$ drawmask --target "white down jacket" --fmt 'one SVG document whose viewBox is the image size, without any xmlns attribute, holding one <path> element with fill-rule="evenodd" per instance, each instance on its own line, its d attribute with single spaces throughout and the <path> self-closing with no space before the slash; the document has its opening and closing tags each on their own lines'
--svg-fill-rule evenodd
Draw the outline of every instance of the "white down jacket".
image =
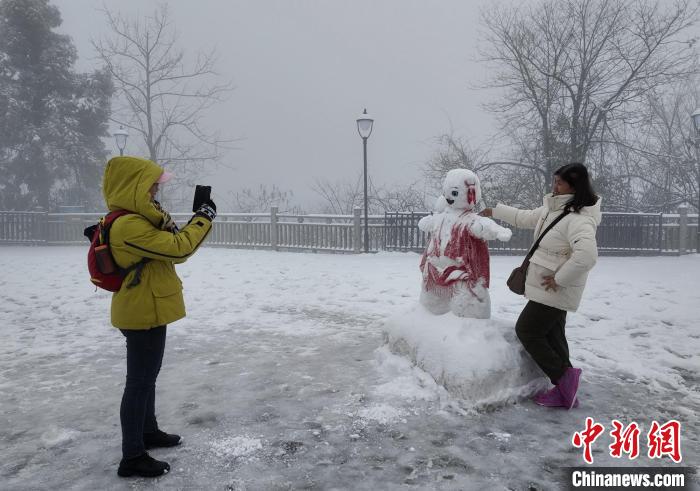
<svg viewBox="0 0 700 491">
<path fill-rule="evenodd" d="M 571 212 L 558 223 L 545 235 L 530 261 L 526 279 L 525 295 L 529 300 L 568 311 L 576 311 L 579 305 L 589 272 L 597 261 L 596 230 L 601 221 L 600 197 L 595 205 L 582 208 L 579 213 Z M 566 204 L 574 195 L 556 195 L 549 194 L 545 196 L 543 206 L 533 210 L 523 210 L 500 204 L 493 210 L 493 218 L 500 219 L 518 228 L 534 228 L 535 241 L 551 222 L 562 213 Z M 546 291 L 542 285 L 543 277 L 553 275 L 558 286 L 557 291 Z"/>
</svg>

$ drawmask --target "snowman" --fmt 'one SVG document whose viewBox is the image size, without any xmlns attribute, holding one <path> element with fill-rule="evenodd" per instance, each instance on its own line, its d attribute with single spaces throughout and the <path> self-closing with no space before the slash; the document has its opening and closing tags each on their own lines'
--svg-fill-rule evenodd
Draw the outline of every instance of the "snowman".
<svg viewBox="0 0 700 491">
<path fill-rule="evenodd" d="M 429 234 L 429 241 L 420 263 L 422 274 L 421 304 L 433 314 L 441 315 L 451 311 L 459 317 L 490 319 L 489 275 L 489 255 L 487 241 L 496 239 L 505 242 L 511 239 L 512 231 L 500 226 L 489 218 L 478 215 L 477 207 L 481 199 L 481 191 L 479 179 L 474 172 L 464 169 L 455 169 L 448 172 L 443 183 L 443 194 L 436 203 L 436 212 L 421 219 L 418 224 L 420 230 Z"/>
</svg>

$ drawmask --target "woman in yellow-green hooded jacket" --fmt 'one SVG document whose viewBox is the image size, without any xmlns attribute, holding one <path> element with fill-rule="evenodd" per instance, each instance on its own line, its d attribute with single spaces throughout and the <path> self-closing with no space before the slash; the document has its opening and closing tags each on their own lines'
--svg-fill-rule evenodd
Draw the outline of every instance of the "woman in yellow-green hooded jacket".
<svg viewBox="0 0 700 491">
<path fill-rule="evenodd" d="M 167 182 L 172 176 L 151 160 L 124 156 L 111 159 L 106 166 L 103 181 L 103 194 L 109 211 L 125 210 L 132 212 L 116 219 L 112 224 L 109 237 L 110 248 L 115 261 L 122 268 L 133 268 L 126 277 L 120 290 L 113 294 L 111 309 L 111 323 L 125 335 L 127 350 L 127 377 L 120 410 L 123 456 L 117 473 L 124 477 L 131 476 L 156 477 L 169 471 L 169 464 L 151 458 L 145 450 L 156 447 L 171 447 L 181 444 L 182 437 L 159 430 L 155 415 L 155 383 L 161 366 L 165 345 L 166 325 L 185 317 L 185 310 L 181 282 L 175 271 L 175 264 L 184 262 L 199 248 L 209 232 L 216 214 L 216 206 L 209 198 L 194 203 L 195 214 L 185 227 L 179 230 L 168 213 L 154 200 L 160 184 Z"/>
</svg>

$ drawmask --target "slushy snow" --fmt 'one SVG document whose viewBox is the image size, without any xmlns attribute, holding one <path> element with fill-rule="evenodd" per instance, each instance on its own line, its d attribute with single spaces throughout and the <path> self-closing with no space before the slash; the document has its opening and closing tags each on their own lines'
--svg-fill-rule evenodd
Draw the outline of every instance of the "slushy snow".
<svg viewBox="0 0 700 491">
<path fill-rule="evenodd" d="M 248 456 L 262 449 L 262 442 L 258 439 L 245 436 L 235 436 L 213 441 L 211 445 L 214 452 L 218 457 L 225 458 L 238 458 Z"/>
<path fill-rule="evenodd" d="M 700 333 L 698 323 L 700 256 L 635 258 L 602 257 L 591 273 L 580 311 L 567 317 L 567 332 L 573 362 L 584 369 L 578 410 L 547 410 L 527 400 L 473 411 L 407 358 L 392 354 L 384 343 L 382 327 L 389 319 L 405 314 L 418 303 L 421 279 L 417 254 L 328 255 L 206 248 L 177 269 L 183 280 L 188 317 L 168 327 L 166 350 L 157 388 L 157 412 L 162 430 L 181 433 L 185 442 L 176 449 L 153 449 L 152 454 L 171 463 L 171 472 L 161 479 L 119 479 L 115 473 L 121 456 L 119 410 L 125 375 L 125 340 L 119 331 L 109 326 L 109 294 L 91 286 L 85 267 L 86 247 L 2 247 L 0 253 L 0 487 L 4 490 L 72 489 L 370 489 L 562 489 L 565 467 L 583 465 L 582 451 L 571 446 L 572 433 L 583 430 L 586 416 L 607 427 L 592 449 L 596 466 L 672 466 L 670 459 L 648 459 L 644 437 L 640 440 L 642 455 L 634 461 L 608 456 L 610 420 L 637 422 L 645 433 L 652 422 L 681 421 L 683 465 L 696 469 L 700 455 L 700 376 Z M 506 289 L 505 278 L 522 257 L 491 257 L 491 291 L 493 318 L 513 326 L 526 301 Z"/>
</svg>

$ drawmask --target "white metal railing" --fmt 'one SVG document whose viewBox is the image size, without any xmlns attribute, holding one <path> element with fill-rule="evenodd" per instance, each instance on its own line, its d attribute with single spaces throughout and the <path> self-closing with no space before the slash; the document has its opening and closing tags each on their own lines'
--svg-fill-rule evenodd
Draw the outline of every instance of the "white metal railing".
<svg viewBox="0 0 700 491">
<path fill-rule="evenodd" d="M 281 215 L 273 207 L 270 213 L 220 213 L 205 244 L 211 246 L 249 248 L 265 248 L 277 250 L 325 251 L 360 253 L 363 249 L 363 218 L 359 208 L 351 215 Z M 627 217 L 634 214 L 604 213 L 604 226 L 599 229 L 601 253 L 640 254 L 681 254 L 697 251 L 697 214 L 688 214 L 687 209 L 681 208 L 677 214 L 640 214 L 642 226 L 636 236 Z M 0 211 L 0 244 L 53 245 L 87 244 L 82 230 L 98 221 L 104 213 L 57 213 Z M 368 221 L 369 235 L 369 250 L 421 250 L 426 240 L 416 228 L 417 221 L 424 213 L 393 214 L 370 216 Z M 518 254 L 527 249 L 531 241 L 531 232 L 522 231 L 524 236 L 516 235 L 509 244 L 493 244 L 492 254 Z M 178 224 L 185 224 L 192 215 L 188 213 L 173 213 L 173 217 Z M 606 242 L 611 242 L 611 247 L 606 250 Z M 649 229 L 655 223 L 657 228 Z"/>
</svg>

